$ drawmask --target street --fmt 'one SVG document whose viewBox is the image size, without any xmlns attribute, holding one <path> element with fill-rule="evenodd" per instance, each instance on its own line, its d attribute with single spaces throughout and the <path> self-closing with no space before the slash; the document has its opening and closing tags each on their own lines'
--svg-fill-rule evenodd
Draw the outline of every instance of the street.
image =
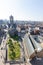
<svg viewBox="0 0 43 65">
<path fill-rule="evenodd" d="M 8 37 L 8 35 L 6 33 L 3 37 L 2 42 L 0 46 L 0 65 L 5 65 L 6 53 L 6 45 Z"/>
</svg>

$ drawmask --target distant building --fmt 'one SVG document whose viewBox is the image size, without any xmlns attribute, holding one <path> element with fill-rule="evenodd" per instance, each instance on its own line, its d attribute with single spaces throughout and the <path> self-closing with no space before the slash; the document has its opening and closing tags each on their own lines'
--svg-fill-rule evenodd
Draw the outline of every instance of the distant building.
<svg viewBox="0 0 43 65">
<path fill-rule="evenodd" d="M 34 27 L 30 33 L 33 35 L 40 35 L 40 31 L 39 27 L 35 27 L 35 29 Z"/>
<path fill-rule="evenodd" d="M 21 28 L 18 26 L 17 25 L 16 29 L 18 32 L 18 36 L 21 36 L 21 32 L 20 34 L 21 31 Z"/>
<path fill-rule="evenodd" d="M 39 34 L 39 30 L 40 31 L 39 27 L 35 27 L 34 30 L 34 34 Z"/>
<path fill-rule="evenodd" d="M 10 17 L 10 25 L 9 30 L 9 34 L 12 36 L 16 34 L 17 34 L 17 32 L 16 28 L 17 27 L 15 22 L 14 24 L 14 19 L 12 15 Z"/>
<path fill-rule="evenodd" d="M 14 19 L 12 15 L 10 17 L 10 23 L 13 24 L 14 23 Z"/>
</svg>

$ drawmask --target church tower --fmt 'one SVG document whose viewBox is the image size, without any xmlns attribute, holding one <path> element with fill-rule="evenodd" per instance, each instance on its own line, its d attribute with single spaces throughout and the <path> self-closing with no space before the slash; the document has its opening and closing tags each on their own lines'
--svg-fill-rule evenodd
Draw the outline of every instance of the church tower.
<svg viewBox="0 0 43 65">
<path fill-rule="evenodd" d="M 10 27 L 12 27 L 14 23 L 14 19 L 12 15 L 10 17 Z"/>
</svg>

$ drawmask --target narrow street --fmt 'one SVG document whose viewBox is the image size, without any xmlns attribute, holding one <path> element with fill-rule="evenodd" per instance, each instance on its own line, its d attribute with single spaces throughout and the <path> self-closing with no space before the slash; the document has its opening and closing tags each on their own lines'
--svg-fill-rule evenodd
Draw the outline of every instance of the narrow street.
<svg viewBox="0 0 43 65">
<path fill-rule="evenodd" d="M 6 55 L 6 44 L 8 37 L 7 33 L 5 38 L 5 34 L 4 36 L 0 47 L 0 65 L 5 65 L 5 61 Z"/>
</svg>

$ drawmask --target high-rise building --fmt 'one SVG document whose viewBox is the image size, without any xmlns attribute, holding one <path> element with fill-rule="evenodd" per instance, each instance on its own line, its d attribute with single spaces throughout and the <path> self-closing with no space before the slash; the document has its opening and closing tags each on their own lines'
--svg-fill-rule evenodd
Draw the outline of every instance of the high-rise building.
<svg viewBox="0 0 43 65">
<path fill-rule="evenodd" d="M 14 19 L 12 15 L 10 17 L 10 21 L 9 32 L 10 35 L 13 36 L 16 34 L 17 34 L 16 25 L 16 23 L 14 23 Z"/>
<path fill-rule="evenodd" d="M 10 17 L 10 24 L 13 25 L 14 23 L 14 19 L 12 15 Z"/>
</svg>

